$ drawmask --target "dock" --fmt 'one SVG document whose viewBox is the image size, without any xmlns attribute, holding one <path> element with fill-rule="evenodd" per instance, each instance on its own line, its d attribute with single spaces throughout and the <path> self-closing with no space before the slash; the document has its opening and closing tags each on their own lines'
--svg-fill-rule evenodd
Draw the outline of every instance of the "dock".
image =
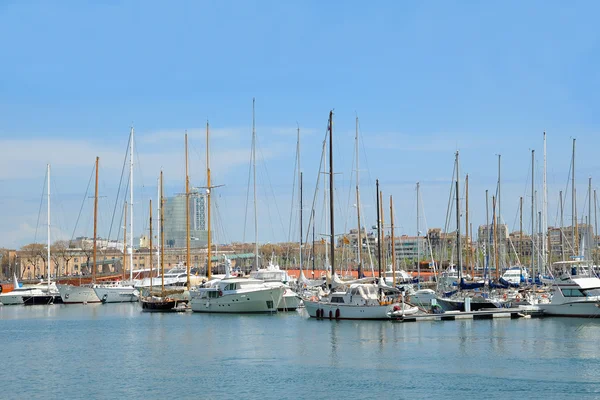
<svg viewBox="0 0 600 400">
<path fill-rule="evenodd" d="M 458 311 L 452 311 L 436 314 L 418 314 L 402 316 L 392 316 L 391 319 L 395 322 L 408 322 L 431 321 L 444 321 L 467 320 L 481 320 L 501 318 L 508 318 L 512 319 L 525 318 L 539 318 L 543 317 L 543 311 L 532 307 L 533 308 L 513 308 L 491 309 L 485 309 L 477 311 L 464 312 Z"/>
</svg>

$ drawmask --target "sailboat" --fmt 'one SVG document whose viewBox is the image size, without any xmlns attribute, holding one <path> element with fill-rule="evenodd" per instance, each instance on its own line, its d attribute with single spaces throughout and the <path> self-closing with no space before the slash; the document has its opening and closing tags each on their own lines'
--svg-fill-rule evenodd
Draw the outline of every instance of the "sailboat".
<svg viewBox="0 0 600 400">
<path fill-rule="evenodd" d="M 98 173 L 99 157 L 96 157 L 95 168 L 95 185 L 94 208 L 94 226 L 93 249 L 92 280 L 91 285 L 74 286 L 69 284 L 62 284 L 57 286 L 62 300 L 64 304 L 77 304 L 100 303 L 100 299 L 96 294 L 93 287 L 96 283 L 97 253 L 97 219 L 98 197 Z"/>
<path fill-rule="evenodd" d="M 134 130 L 132 126 L 130 133 L 130 172 L 130 180 L 129 184 L 130 192 L 130 228 L 129 226 L 131 251 L 129 254 L 129 266 L 130 272 L 129 281 L 117 281 L 94 285 L 94 290 L 98 298 L 104 303 L 137 302 L 139 295 L 139 291 L 134 287 L 133 282 L 133 208 L 133 154 Z M 124 232 L 124 259 L 127 253 L 126 238 L 126 232 Z M 126 227 L 127 213 L 125 210 L 125 225 Z M 124 267 L 122 272 L 125 273 Z"/>
<path fill-rule="evenodd" d="M 329 176 L 330 240 L 330 258 L 332 279 L 330 295 L 319 298 L 315 296 L 304 300 L 305 308 L 311 318 L 346 319 L 385 320 L 390 319 L 393 312 L 401 309 L 402 305 L 396 302 L 384 302 L 380 295 L 382 288 L 383 280 L 380 278 L 380 285 L 369 283 L 350 283 L 346 285 L 336 287 L 340 281 L 336 280 L 335 263 L 335 240 L 334 217 L 334 183 L 333 160 L 333 142 L 332 138 L 333 128 L 333 111 L 330 111 L 328 124 L 329 142 Z"/>
<path fill-rule="evenodd" d="M 187 311 L 187 300 L 181 300 L 173 297 L 173 294 L 178 294 L 182 292 L 181 290 L 165 290 L 164 281 L 164 250 L 160 255 L 161 285 L 161 291 L 155 293 L 152 289 L 152 279 L 149 293 L 145 296 L 140 297 L 140 302 L 142 306 L 142 310 L 146 312 L 160 312 L 183 311 Z M 160 247 L 164 249 L 164 231 L 163 227 L 164 219 L 164 209 L 163 204 L 164 200 L 163 189 L 163 173 L 162 170 L 160 174 L 159 193 L 159 203 L 160 207 L 159 224 L 159 235 Z M 150 204 L 150 238 L 152 238 L 152 207 Z M 150 264 L 152 271 L 153 259 L 151 254 Z M 152 253 L 152 244 L 150 252 Z"/>
<path fill-rule="evenodd" d="M 50 255 L 51 249 L 50 222 L 50 166 L 48 163 L 47 168 L 47 211 L 48 209 L 47 218 L 48 218 L 47 225 L 47 284 L 43 286 L 39 284 L 36 289 L 29 292 L 22 292 L 22 303 L 25 305 L 47 305 L 61 302 L 61 299 L 55 283 L 50 281 L 50 265 L 51 259 Z"/>
</svg>

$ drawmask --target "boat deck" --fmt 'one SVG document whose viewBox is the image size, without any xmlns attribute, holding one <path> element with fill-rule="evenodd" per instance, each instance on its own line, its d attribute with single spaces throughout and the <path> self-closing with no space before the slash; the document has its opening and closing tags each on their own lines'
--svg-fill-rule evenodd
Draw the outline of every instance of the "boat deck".
<svg viewBox="0 0 600 400">
<path fill-rule="evenodd" d="M 437 314 L 419 314 L 404 316 L 392 317 L 392 321 L 397 322 L 441 321 L 470 320 L 477 320 L 503 318 L 517 319 L 518 318 L 539 318 L 543 316 L 543 311 L 533 308 L 505 308 L 503 309 L 485 309 L 477 311 L 465 312 L 454 311 Z"/>
</svg>

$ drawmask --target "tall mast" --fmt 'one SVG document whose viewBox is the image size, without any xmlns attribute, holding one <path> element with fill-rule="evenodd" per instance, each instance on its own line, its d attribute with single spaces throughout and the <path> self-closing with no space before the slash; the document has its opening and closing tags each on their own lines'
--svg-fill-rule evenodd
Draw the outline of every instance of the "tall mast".
<svg viewBox="0 0 600 400">
<path fill-rule="evenodd" d="M 133 283 L 133 244 L 134 239 L 133 222 L 134 213 L 133 194 L 134 179 L 133 172 L 134 159 L 133 155 L 134 153 L 133 149 L 134 143 L 134 129 L 135 128 L 131 127 L 130 136 L 130 197 L 130 233 L 130 241 L 131 251 L 129 256 L 130 278 L 130 283 Z"/>
<path fill-rule="evenodd" d="M 186 284 L 187 290 L 189 291 L 191 287 L 190 278 L 190 265 L 191 261 L 190 254 L 190 209 L 189 204 L 190 200 L 189 181 L 188 158 L 188 136 L 186 130 L 185 137 L 185 189 L 186 211 L 186 271 L 187 275 Z"/>
<path fill-rule="evenodd" d="M 575 173 L 575 149 L 576 139 L 573 139 L 572 162 L 572 227 L 573 247 L 575 254 L 573 255 L 577 256 L 579 252 L 577 221 L 576 196 Z"/>
<path fill-rule="evenodd" d="M 257 213 L 257 208 L 256 185 L 256 142 L 255 119 L 255 98 L 253 98 L 252 118 L 252 149 L 253 171 L 253 185 L 254 207 L 254 217 L 255 239 L 255 268 L 258 269 L 258 236 Z"/>
<path fill-rule="evenodd" d="M 542 265 L 543 269 L 542 271 L 542 275 L 545 274 L 545 268 L 549 265 L 548 256 L 550 246 L 549 245 L 548 227 L 547 194 L 547 152 L 546 137 L 546 133 L 544 130 L 543 135 L 543 183 L 542 194 L 543 198 L 542 211 L 542 231 L 543 249 L 542 253 L 543 257 Z"/>
<path fill-rule="evenodd" d="M 93 250 L 93 255 L 92 278 L 92 283 L 96 283 L 96 272 L 97 240 L 97 217 L 98 195 L 98 171 L 99 157 L 96 157 L 95 174 L 95 185 L 94 208 L 94 227 Z"/>
<path fill-rule="evenodd" d="M 298 158 L 298 176 L 300 188 L 300 194 L 299 192 L 300 199 L 299 204 L 300 202 L 300 271 L 302 271 L 302 233 L 303 235 L 302 228 L 303 228 L 302 223 L 303 220 L 302 217 L 302 172 L 300 172 L 300 125 L 298 125 L 296 144 L 296 154 Z"/>
<path fill-rule="evenodd" d="M 417 265 L 418 280 L 417 282 L 418 288 L 420 291 L 420 282 L 421 278 L 420 273 L 420 214 L 419 216 L 420 210 L 420 182 L 417 182 L 416 186 L 417 192 L 417 222 L 416 220 L 417 228 Z M 395 253 L 395 247 L 392 245 L 394 248 L 393 252 Z M 393 237 L 393 231 L 392 234 Z M 394 269 L 395 271 L 395 266 Z"/>
<path fill-rule="evenodd" d="M 534 241 L 535 233 L 535 212 L 534 208 L 535 200 L 535 190 L 534 186 L 535 182 L 534 168 L 535 156 L 535 150 L 532 150 L 531 157 L 532 157 L 531 162 L 531 171 L 532 175 L 531 180 L 531 242 L 532 240 L 531 249 L 531 268 L 532 276 L 535 283 L 535 276 L 533 275 L 534 269 L 535 239 Z"/>
<path fill-rule="evenodd" d="M 335 251 L 334 218 L 334 187 L 333 152 L 333 126 L 332 128 L 333 120 L 333 112 L 331 109 L 329 116 L 329 140 L 329 153 L 330 175 L 330 197 L 330 229 L 331 241 L 330 245 L 331 259 L 331 273 L 333 278 L 335 271 Z"/>
<path fill-rule="evenodd" d="M 123 280 L 127 279 L 126 278 L 127 255 L 127 222 L 128 218 L 127 213 L 127 200 L 124 204 L 124 228 L 123 226 L 124 232 L 123 241 L 124 251 L 123 249 L 124 258 L 122 276 Z"/>
<path fill-rule="evenodd" d="M 48 217 L 47 230 L 47 275 L 48 293 L 50 293 L 50 265 L 51 261 L 50 254 L 51 241 L 50 230 L 50 223 L 51 225 L 50 218 L 50 164 L 47 164 L 47 213 Z M 58 269 L 56 267 L 55 276 L 58 277 Z"/>
<path fill-rule="evenodd" d="M 152 292 L 153 276 L 153 235 L 152 214 L 152 201 L 150 198 L 149 203 L 149 227 L 150 237 L 149 241 L 150 253 L 150 296 Z"/>
<path fill-rule="evenodd" d="M 207 190 L 206 194 L 207 206 L 207 268 L 207 279 L 210 280 L 212 276 L 212 263 L 211 259 L 212 255 L 211 230 L 211 173 L 210 168 L 209 145 L 209 124 L 207 120 L 206 129 L 206 154 L 207 176 Z"/>
<path fill-rule="evenodd" d="M 376 183 L 376 188 L 377 194 L 376 192 L 377 210 L 377 228 L 378 254 L 377 252 L 378 258 L 378 270 L 380 279 L 382 275 L 382 257 L 381 252 L 382 248 L 381 237 L 381 225 L 380 208 L 379 185 L 379 181 L 377 178 Z"/>
<path fill-rule="evenodd" d="M 465 224 L 466 232 L 466 242 L 467 248 L 470 249 L 469 224 L 469 196 L 468 198 L 469 190 L 469 176 L 470 175 L 466 174 L 465 185 L 466 201 L 465 199 L 466 220 Z M 470 252 L 471 251 L 467 250 L 466 254 L 466 258 L 467 262 L 466 261 L 467 270 L 469 270 L 470 262 Z M 472 272 L 470 276 L 473 276 Z"/>
<path fill-rule="evenodd" d="M 357 216 L 358 230 L 357 253 L 357 261 L 358 269 L 362 271 L 362 242 L 361 231 L 360 208 L 359 177 L 359 146 L 358 123 L 359 125 L 358 117 L 356 117 L 356 133 L 355 137 L 356 155 L 356 196 Z"/>
<path fill-rule="evenodd" d="M 396 260 L 395 249 L 394 226 L 393 202 L 393 200 L 391 194 L 390 197 L 390 210 L 391 232 L 391 238 L 392 256 L 391 254 L 392 260 L 392 286 L 395 287 L 396 279 Z M 420 286 L 420 281 L 419 284 Z"/>
<path fill-rule="evenodd" d="M 457 255 L 458 273 L 458 277 L 459 285 L 462 275 L 462 247 L 461 243 L 460 222 L 460 201 L 459 178 L 460 174 L 459 165 L 459 153 L 457 150 L 456 155 L 456 206 L 457 238 Z"/>
<path fill-rule="evenodd" d="M 161 227 L 161 234 L 160 239 L 161 243 L 161 247 L 163 250 L 160 255 L 161 279 L 161 295 L 164 295 L 164 235 L 164 204 L 163 181 L 163 172 L 161 169 L 160 176 L 160 221 L 159 223 Z"/>
<path fill-rule="evenodd" d="M 381 210 L 380 209 L 381 221 L 381 242 L 383 251 L 382 252 L 383 263 L 384 273 L 387 269 L 387 248 L 385 242 L 385 236 L 384 217 L 383 200 L 382 193 L 380 190 L 379 195 L 379 203 Z"/>
<path fill-rule="evenodd" d="M 597 203 L 596 190 L 594 190 L 594 236 L 592 241 L 594 250 L 595 249 L 597 249 L 597 234 L 598 236 L 597 227 Z M 594 255 L 595 251 L 592 252 L 592 256 L 594 259 Z"/>
<path fill-rule="evenodd" d="M 162 180 L 159 176 L 157 187 L 157 196 L 158 200 L 157 205 L 157 215 L 159 220 L 157 226 L 158 231 L 157 254 L 157 261 L 158 265 L 157 272 L 159 269 L 161 264 L 160 262 L 161 258 L 162 238 L 162 220 L 161 213 L 162 205 L 161 188 L 161 184 Z M 161 173 L 162 175 L 162 170 Z"/>
</svg>

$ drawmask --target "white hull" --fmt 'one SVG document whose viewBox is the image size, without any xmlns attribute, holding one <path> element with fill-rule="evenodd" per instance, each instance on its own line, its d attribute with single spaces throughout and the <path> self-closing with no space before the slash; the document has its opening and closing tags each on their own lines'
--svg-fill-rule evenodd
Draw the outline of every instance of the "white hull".
<svg viewBox="0 0 600 400">
<path fill-rule="evenodd" d="M 574 317 L 596 317 L 600 316 L 600 303 L 596 300 L 592 300 L 588 301 L 578 301 L 561 304 L 538 304 L 539 309 L 543 310 L 545 315 L 550 315 Z"/>
<path fill-rule="evenodd" d="M 88 286 L 58 285 L 59 292 L 64 304 L 73 304 L 96 303 L 100 303 L 100 298 L 96 294 L 93 288 Z"/>
<path fill-rule="evenodd" d="M 114 287 L 96 287 L 93 289 L 97 297 L 104 303 L 114 303 L 133 302 L 137 302 L 139 297 L 139 292 L 132 286 L 116 286 Z"/>
<path fill-rule="evenodd" d="M 399 303 L 395 303 L 390 305 L 364 305 L 340 304 L 316 301 L 304 300 L 305 307 L 310 317 L 317 318 L 317 310 L 323 310 L 323 318 L 330 319 L 372 320 L 386 320 L 391 318 L 389 314 L 393 309 L 394 305 Z"/>
<path fill-rule="evenodd" d="M 276 312 L 278 305 L 281 301 L 284 287 L 280 287 L 266 288 L 264 289 L 239 293 L 226 294 L 220 297 L 208 298 L 200 298 L 198 293 L 194 293 L 191 300 L 191 307 L 193 312 L 216 313 L 263 313 Z"/>
<path fill-rule="evenodd" d="M 23 304 L 23 295 L 22 293 L 16 294 L 10 294 L 11 292 L 0 295 L 0 302 L 4 305 L 16 305 Z"/>
</svg>

